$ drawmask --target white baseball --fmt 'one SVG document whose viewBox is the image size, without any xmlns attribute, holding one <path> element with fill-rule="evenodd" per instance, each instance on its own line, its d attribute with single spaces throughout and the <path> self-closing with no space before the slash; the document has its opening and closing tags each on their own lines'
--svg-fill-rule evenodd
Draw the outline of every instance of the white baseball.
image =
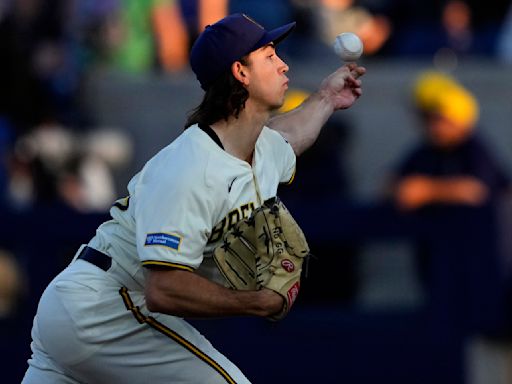
<svg viewBox="0 0 512 384">
<path fill-rule="evenodd" d="M 351 62 L 355 61 L 360 58 L 363 52 L 363 44 L 360 38 L 356 34 L 348 32 L 346 32 L 338 35 L 335 40 L 333 47 L 336 54 L 343 60 L 347 62 Z"/>
</svg>

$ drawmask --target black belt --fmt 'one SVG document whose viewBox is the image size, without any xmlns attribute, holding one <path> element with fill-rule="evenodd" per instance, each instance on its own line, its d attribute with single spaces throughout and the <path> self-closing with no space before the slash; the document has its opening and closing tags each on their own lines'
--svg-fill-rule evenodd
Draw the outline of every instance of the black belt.
<svg viewBox="0 0 512 384">
<path fill-rule="evenodd" d="M 78 257 L 78 258 L 86 261 L 92 264 L 105 271 L 108 271 L 111 266 L 112 262 L 111 257 L 105 254 L 90 247 L 85 246 Z"/>
</svg>

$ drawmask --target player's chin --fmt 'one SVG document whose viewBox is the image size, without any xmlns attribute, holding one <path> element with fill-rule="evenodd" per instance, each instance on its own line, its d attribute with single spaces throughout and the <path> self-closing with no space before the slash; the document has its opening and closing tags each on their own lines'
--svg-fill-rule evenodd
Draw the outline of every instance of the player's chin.
<svg viewBox="0 0 512 384">
<path fill-rule="evenodd" d="M 271 105 L 271 110 L 273 111 L 279 109 L 284 105 L 285 97 L 285 93 L 283 93 L 283 95 L 277 100 L 273 103 Z"/>
<path fill-rule="evenodd" d="M 269 107 L 269 111 L 271 112 L 275 112 L 277 111 L 283 106 L 284 102 L 284 101 L 280 103 L 271 104 Z"/>
</svg>

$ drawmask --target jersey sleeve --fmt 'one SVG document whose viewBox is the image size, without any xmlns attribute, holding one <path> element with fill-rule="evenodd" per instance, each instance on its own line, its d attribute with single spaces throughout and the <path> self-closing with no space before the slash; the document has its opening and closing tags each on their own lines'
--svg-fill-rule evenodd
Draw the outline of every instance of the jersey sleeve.
<svg viewBox="0 0 512 384">
<path fill-rule="evenodd" d="M 191 170 L 187 167 L 182 167 L 178 164 L 165 164 L 167 166 L 153 167 L 142 175 L 132 197 L 135 205 L 135 213 L 137 248 L 139 257 L 143 266 L 165 266 L 192 271 L 198 268 L 203 259 L 203 251 L 207 241 L 208 232 L 211 225 L 209 198 L 208 188 L 199 170 Z"/>
<path fill-rule="evenodd" d="M 294 178 L 296 169 L 296 156 L 291 145 L 289 143 L 280 133 L 267 127 L 265 127 L 271 143 L 274 161 L 279 173 L 279 182 L 285 184 L 291 184 Z"/>
</svg>

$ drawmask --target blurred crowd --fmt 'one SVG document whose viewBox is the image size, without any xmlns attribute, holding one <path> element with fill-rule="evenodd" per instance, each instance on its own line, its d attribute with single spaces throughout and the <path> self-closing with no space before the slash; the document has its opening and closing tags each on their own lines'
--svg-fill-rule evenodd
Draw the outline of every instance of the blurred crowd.
<svg viewBox="0 0 512 384">
<path fill-rule="evenodd" d="M 62 204 L 79 212 L 105 212 L 121 191 L 115 191 L 115 170 L 129 165 L 133 147 L 132 138 L 120 127 L 101 127 L 94 122 L 81 103 L 81 88 L 89 73 L 98 68 L 107 68 L 136 74 L 149 72 L 170 75 L 188 70 L 188 51 L 198 33 L 207 25 L 231 12 L 246 12 L 268 28 L 293 20 L 298 20 L 297 30 L 284 48 L 286 55 L 300 57 L 315 45 L 329 48 L 338 33 L 350 31 L 359 35 L 365 44 L 365 60 L 375 57 L 434 56 L 457 58 L 467 55 L 483 56 L 505 61 L 512 61 L 512 8 L 509 1 L 498 0 L 490 7 L 480 1 L 462 0 L 415 1 L 409 0 L 146 0 L 6 0 L 0 3 L 0 48 L 3 58 L 0 63 L 0 201 L 5 208 L 23 211 L 39 204 Z M 413 187 L 411 182 L 398 188 L 402 201 Z M 343 136 L 344 129 L 338 128 L 330 131 Z M 333 143 L 342 140 L 331 137 L 325 141 Z"/>
<path fill-rule="evenodd" d="M 188 51 L 197 34 L 206 26 L 230 12 L 246 12 L 269 28 L 293 20 L 298 20 L 297 30 L 285 49 L 289 56 L 307 54 L 312 44 L 330 46 L 338 33 L 348 31 L 357 33 L 364 42 L 366 58 L 432 55 L 448 56 L 477 55 L 509 60 L 512 55 L 512 25 L 509 1 L 497 0 L 490 7 L 479 1 L 461 0 L 414 1 L 410 0 L 266 0 L 180 0 L 4 0 L 0 5 L 0 46 L 3 58 L 0 62 L 0 149 L 2 156 L 0 179 L 1 196 L 22 205 L 49 194 L 37 188 L 48 189 L 48 185 L 38 184 L 36 172 L 45 172 L 63 186 L 53 186 L 58 194 L 70 188 L 70 174 L 81 180 L 88 177 L 78 174 L 92 168 L 88 143 L 95 141 L 83 139 L 90 134 L 94 136 L 102 127 L 96 127 L 80 102 L 80 89 L 89 72 L 100 66 L 135 73 L 153 72 L 173 74 L 188 70 Z M 61 158 L 48 160 L 42 150 L 36 154 L 28 144 L 40 140 L 53 141 L 61 141 Z M 82 201 L 69 202 L 82 209 L 105 209 L 98 201 L 87 203 L 87 193 L 83 193 Z M 112 166 L 120 166 L 123 161 L 128 161 L 129 155 L 125 152 L 120 159 L 102 159 L 107 168 L 97 172 L 106 174 Z M 107 201 L 109 191 L 100 191 Z M 110 134 L 117 127 L 109 127 Z"/>
<path fill-rule="evenodd" d="M 364 41 L 364 60 L 376 58 L 433 57 L 435 62 L 450 63 L 471 56 L 493 59 L 497 62 L 512 63 L 512 3 L 508 0 L 495 0 L 490 4 L 476 0 L 119 0 L 1 0 L 0 5 L 0 199 L 0 212 L 29 212 L 39 206 L 63 206 L 80 214 L 105 213 L 113 201 L 125 192 L 115 188 L 115 173 L 131 164 L 134 145 L 133 140 L 123 127 L 104 127 L 95 122 L 84 107 L 81 90 L 90 73 L 100 68 L 137 75 L 150 73 L 165 76 L 174 76 L 188 70 L 188 52 L 195 38 L 204 27 L 229 13 L 245 12 L 269 29 L 293 20 L 298 22 L 296 32 L 282 47 L 287 56 L 299 58 L 318 45 L 329 50 L 336 35 L 342 32 L 355 32 Z M 411 212 L 442 204 L 483 205 L 500 192 L 510 188 L 510 179 L 478 135 L 478 102 L 471 92 L 450 75 L 436 70 L 423 73 L 412 86 L 411 95 L 425 139 L 398 165 L 386 194 L 401 209 Z M 317 199 L 344 196 L 348 186 L 342 169 L 322 168 L 339 179 L 318 175 L 319 164 L 339 164 L 334 148 L 343 142 L 348 127 L 331 120 L 319 140 L 318 148 L 314 148 L 305 160 L 299 159 L 305 180 L 294 193 Z M 19 298 L 26 293 L 26 277 L 9 245 L 0 241 L 0 319 L 12 316 Z M 291 91 L 282 112 L 290 109 L 308 96 L 306 90 Z M 351 258 L 344 260 L 345 281 L 352 279 Z M 312 178 L 329 181 L 329 185 L 314 188 L 306 182 Z M 355 254 L 355 249 L 346 249 L 346 254 Z"/>
</svg>

